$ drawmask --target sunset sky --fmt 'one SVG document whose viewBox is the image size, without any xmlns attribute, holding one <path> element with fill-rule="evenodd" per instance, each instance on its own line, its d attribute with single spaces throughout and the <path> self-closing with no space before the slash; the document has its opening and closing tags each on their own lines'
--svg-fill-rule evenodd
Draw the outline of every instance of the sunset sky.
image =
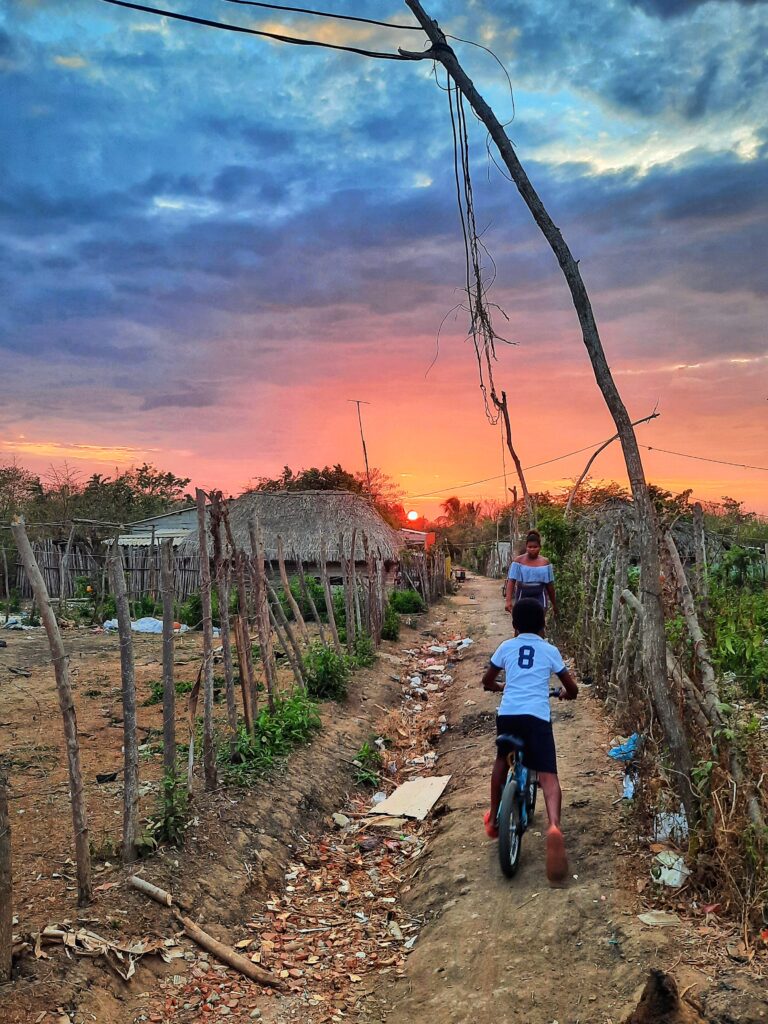
<svg viewBox="0 0 768 1024">
<path fill-rule="evenodd" d="M 452 492 L 466 499 L 502 499 L 503 479 L 457 488 L 502 473 L 501 435 L 485 419 L 465 313 L 446 319 L 435 361 L 437 328 L 461 298 L 463 251 L 456 203 L 449 105 L 429 62 L 393 62 L 291 46 L 170 21 L 88 0 L 6 0 L 0 11 L 2 186 L 0 193 L 0 464 L 12 459 L 41 472 L 66 460 L 85 475 L 145 461 L 235 494 L 257 475 L 335 462 L 362 469 L 356 409 L 347 399 L 362 399 L 369 457 L 409 493 L 408 506 L 427 513 Z M 660 418 L 638 430 L 641 443 L 709 458 L 768 467 L 768 127 L 768 4 L 730 0 L 423 0 L 446 31 L 492 48 L 512 77 L 514 102 L 501 66 L 484 50 L 456 41 L 459 58 L 504 121 L 521 160 L 580 263 L 616 380 L 634 418 L 659 408 Z M 491 296 L 510 316 L 499 331 L 517 344 L 500 352 L 496 383 L 510 395 L 515 439 L 525 467 L 610 437 L 614 429 L 593 378 L 564 279 L 516 191 L 487 158 L 484 129 L 470 126 L 477 221 L 499 270 Z M 424 47 L 423 34 L 258 10 L 215 0 L 155 4 L 203 17 L 381 50 Z M 768 514 L 768 473 L 645 451 L 648 478 L 675 491 L 690 486 L 704 500 L 730 495 Z M 401 0 L 302 0 L 301 5 L 411 24 Z M 529 470 L 532 489 L 560 489 L 584 468 L 588 452 Z M 594 477 L 626 480 L 617 448 L 600 457 Z"/>
</svg>

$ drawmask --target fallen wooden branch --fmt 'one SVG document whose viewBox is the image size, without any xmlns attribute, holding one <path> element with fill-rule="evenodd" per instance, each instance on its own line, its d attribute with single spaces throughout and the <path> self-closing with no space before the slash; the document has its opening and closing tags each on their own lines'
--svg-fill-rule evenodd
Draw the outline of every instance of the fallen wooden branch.
<svg viewBox="0 0 768 1024">
<path fill-rule="evenodd" d="M 288 987 L 284 982 L 273 974 L 230 949 L 200 928 L 189 919 L 174 911 L 174 917 L 182 926 L 187 936 L 207 952 L 215 957 L 223 963 L 259 984 L 284 990 Z"/>
<path fill-rule="evenodd" d="M 170 893 L 138 876 L 132 876 L 128 878 L 128 884 L 161 905 L 171 907 L 173 903 L 173 899 Z"/>
<path fill-rule="evenodd" d="M 182 927 L 186 935 L 207 952 L 215 957 L 223 963 L 259 984 L 284 990 L 288 987 L 284 982 L 273 974 L 230 949 L 209 934 L 173 907 L 173 896 L 168 892 L 137 876 L 131 876 L 128 880 L 128 884 L 160 904 L 172 908 L 173 917 Z"/>
</svg>

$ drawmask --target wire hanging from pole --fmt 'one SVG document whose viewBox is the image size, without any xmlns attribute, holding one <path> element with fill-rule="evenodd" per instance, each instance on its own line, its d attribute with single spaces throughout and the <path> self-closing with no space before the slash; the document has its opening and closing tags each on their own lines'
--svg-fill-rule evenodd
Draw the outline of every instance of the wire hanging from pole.
<svg viewBox="0 0 768 1024">
<path fill-rule="evenodd" d="M 266 2 L 262 0 L 224 0 L 227 2 L 239 5 L 295 13 L 299 13 L 327 19 L 346 21 L 400 30 L 422 32 L 420 25 L 410 25 L 394 23 L 367 18 L 330 12 L 320 11 L 304 8 Z M 482 44 L 472 44 L 478 46 Z"/>
<path fill-rule="evenodd" d="M 506 313 L 496 304 L 488 301 L 488 291 L 495 281 L 496 266 L 477 229 L 471 173 L 468 130 L 463 95 L 448 75 L 447 89 L 454 148 L 454 174 L 465 255 L 465 289 L 467 296 L 466 310 L 470 318 L 468 336 L 472 338 L 478 369 L 486 416 L 493 426 L 500 420 L 501 404 L 496 393 L 492 364 L 496 361 L 496 343 L 513 344 L 495 331 L 492 318 L 492 309 L 496 309 L 507 319 Z M 490 281 L 485 278 L 483 254 L 490 260 L 492 268 Z"/>
</svg>

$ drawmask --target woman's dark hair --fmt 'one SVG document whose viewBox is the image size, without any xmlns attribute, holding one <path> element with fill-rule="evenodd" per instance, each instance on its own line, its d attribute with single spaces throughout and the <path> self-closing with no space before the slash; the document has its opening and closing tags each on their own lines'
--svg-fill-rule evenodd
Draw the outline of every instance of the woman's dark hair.
<svg viewBox="0 0 768 1024">
<path fill-rule="evenodd" d="M 545 626 L 545 614 L 544 609 L 538 601 L 530 598 L 522 598 L 513 605 L 512 619 L 515 630 L 520 633 L 541 633 Z"/>
<path fill-rule="evenodd" d="M 526 544 L 529 542 L 534 542 L 540 545 L 541 543 L 541 537 L 540 533 L 536 530 L 530 530 L 526 537 Z"/>
</svg>

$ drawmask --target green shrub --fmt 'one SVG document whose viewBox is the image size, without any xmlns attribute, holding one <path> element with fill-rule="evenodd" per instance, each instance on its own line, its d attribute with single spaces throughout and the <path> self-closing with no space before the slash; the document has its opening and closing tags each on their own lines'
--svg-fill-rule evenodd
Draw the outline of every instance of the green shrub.
<svg viewBox="0 0 768 1024">
<path fill-rule="evenodd" d="M 294 747 L 307 743 L 322 726 L 317 705 L 304 691 L 298 690 L 290 696 L 276 703 L 274 711 L 265 708 L 258 715 L 254 724 L 254 734 L 250 736 L 242 725 L 237 734 L 233 756 L 223 743 L 219 748 L 219 758 L 228 781 L 246 785 L 252 775 L 266 772 L 281 758 L 287 756 Z"/>
<path fill-rule="evenodd" d="M 314 617 L 308 600 L 302 591 L 300 579 L 296 576 L 289 580 L 291 593 L 299 608 L 303 618 L 307 621 L 312 621 Z M 325 621 L 326 619 L 324 591 L 322 586 L 312 575 L 305 578 L 306 589 L 311 596 L 319 616 Z M 283 586 L 278 591 L 278 598 L 286 616 L 290 621 L 293 617 L 293 613 Z"/>
<path fill-rule="evenodd" d="M 328 699 L 341 700 L 346 696 L 351 664 L 350 659 L 344 655 L 340 655 L 332 648 L 315 640 L 304 658 L 305 676 L 310 696 L 322 700 Z"/>
<path fill-rule="evenodd" d="M 156 617 L 162 615 L 162 603 L 155 601 L 149 594 L 144 594 L 137 600 L 133 602 L 133 616 L 135 619 L 147 617 Z"/>
<path fill-rule="evenodd" d="M 162 679 L 150 681 L 150 696 L 142 703 L 144 707 L 154 706 L 163 703 L 164 695 L 164 687 Z M 176 681 L 174 687 L 176 695 L 183 695 L 191 692 L 194 686 L 193 681 Z M 224 680 L 214 679 L 214 700 L 220 699 L 220 695 Z"/>
<path fill-rule="evenodd" d="M 388 603 L 385 608 L 382 630 L 382 638 L 386 640 L 391 640 L 395 641 L 399 639 L 400 631 L 400 620 L 398 614 L 392 604 Z"/>
<path fill-rule="evenodd" d="M 372 639 L 366 632 L 360 631 L 356 634 L 353 646 L 353 658 L 354 664 L 358 667 L 370 667 L 375 663 L 376 657 L 375 647 Z"/>
<path fill-rule="evenodd" d="M 425 612 L 426 606 L 422 598 L 418 592 L 414 590 L 396 590 L 391 593 L 389 601 L 392 608 L 397 612 L 403 614 L 411 614 Z"/>
<path fill-rule="evenodd" d="M 21 610 L 21 597 L 19 589 L 15 588 L 11 588 L 8 600 L 8 609 L 9 613 L 19 613 Z"/>
<path fill-rule="evenodd" d="M 382 761 L 381 754 L 374 743 L 366 741 L 354 756 L 353 763 L 357 769 L 355 777 L 357 784 L 362 785 L 378 786 L 379 782 L 379 771 Z"/>
<path fill-rule="evenodd" d="M 188 798 L 185 781 L 174 772 L 165 773 L 162 780 L 158 809 L 149 819 L 145 833 L 139 845 L 149 852 L 161 843 L 167 843 L 177 847 L 181 846 L 190 821 Z"/>
</svg>

